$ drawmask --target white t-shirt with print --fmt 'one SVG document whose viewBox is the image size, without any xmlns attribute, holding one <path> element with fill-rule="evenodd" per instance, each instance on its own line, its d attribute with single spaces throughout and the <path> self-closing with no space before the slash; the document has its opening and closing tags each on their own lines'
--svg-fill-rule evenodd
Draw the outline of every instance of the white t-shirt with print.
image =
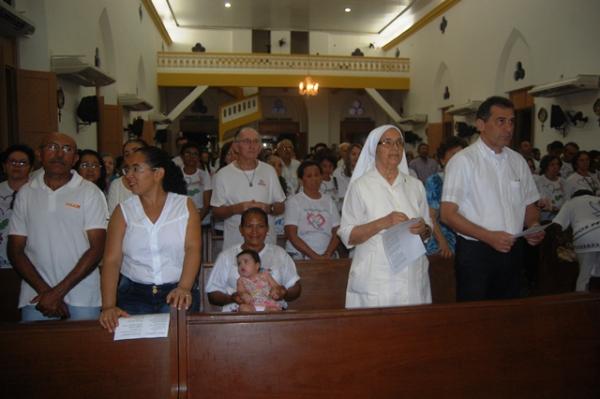
<svg viewBox="0 0 600 399">
<path fill-rule="evenodd" d="M 600 252 L 600 196 L 584 195 L 572 199 L 566 202 L 562 207 L 558 214 L 552 222 L 559 224 L 564 230 L 570 225 L 573 230 L 574 249 L 576 253 Z"/>
<path fill-rule="evenodd" d="M 322 194 L 320 199 L 313 199 L 308 197 L 303 191 L 290 198 L 286 201 L 285 224 L 297 226 L 297 234 L 312 250 L 321 256 L 326 250 L 332 236 L 332 229 L 340 225 L 340 219 L 337 207 L 331 196 Z M 289 253 L 296 253 L 301 254 L 299 250 L 295 248 L 291 242 L 287 240 L 286 249 Z"/>
</svg>

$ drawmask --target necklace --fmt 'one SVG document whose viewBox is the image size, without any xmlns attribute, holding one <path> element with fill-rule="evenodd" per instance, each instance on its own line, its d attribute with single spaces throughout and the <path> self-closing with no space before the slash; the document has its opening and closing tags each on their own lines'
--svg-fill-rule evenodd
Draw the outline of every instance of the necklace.
<svg viewBox="0 0 600 399">
<path fill-rule="evenodd" d="M 242 170 L 243 174 L 247 180 L 248 182 L 249 187 L 253 187 L 253 183 L 256 171 L 257 168 L 254 168 L 252 174 L 251 178 L 249 177 L 245 170 Z"/>
</svg>

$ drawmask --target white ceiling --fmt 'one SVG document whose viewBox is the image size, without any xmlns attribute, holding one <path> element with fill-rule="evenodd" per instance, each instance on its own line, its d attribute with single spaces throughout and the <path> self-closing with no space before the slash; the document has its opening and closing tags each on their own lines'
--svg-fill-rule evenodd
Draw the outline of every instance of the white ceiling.
<svg viewBox="0 0 600 399">
<path fill-rule="evenodd" d="M 361 34 L 378 33 L 390 23 L 410 4 L 412 0 L 166 0 L 178 25 L 183 28 L 212 29 L 255 29 L 342 32 Z M 232 5 L 229 9 L 224 6 L 227 1 Z M 343 11 L 347 7 L 351 8 L 351 12 Z"/>
</svg>

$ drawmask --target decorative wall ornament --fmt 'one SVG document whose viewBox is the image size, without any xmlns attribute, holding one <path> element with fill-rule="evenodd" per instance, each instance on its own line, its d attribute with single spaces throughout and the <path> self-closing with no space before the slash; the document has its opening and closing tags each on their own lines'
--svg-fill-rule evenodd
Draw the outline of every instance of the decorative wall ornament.
<svg viewBox="0 0 600 399">
<path fill-rule="evenodd" d="M 542 132 L 544 128 L 544 124 L 548 117 L 548 113 L 546 109 L 543 107 L 541 107 L 538 112 L 537 115 L 538 120 L 541 122 L 541 130 Z"/>
<path fill-rule="evenodd" d="M 275 99 L 272 107 L 272 113 L 277 114 L 285 114 L 286 112 L 286 108 L 283 102 L 280 98 L 276 98 L 278 99 Z"/>
<path fill-rule="evenodd" d="M 598 121 L 600 127 L 600 98 L 599 98 L 594 102 L 593 107 L 593 111 L 595 115 L 599 117 Z"/>
<path fill-rule="evenodd" d="M 395 56 L 397 59 L 400 55 L 400 49 L 398 48 L 396 48 L 395 55 Z"/>
<path fill-rule="evenodd" d="M 360 57 L 364 56 L 364 53 L 359 49 L 361 48 L 357 48 L 350 54 L 353 56 L 362 56 Z"/>
<path fill-rule="evenodd" d="M 444 34 L 448 24 L 447 18 L 443 17 L 439 27 L 442 34 Z"/>
<path fill-rule="evenodd" d="M 360 100 L 355 100 L 352 104 L 352 105 L 348 110 L 348 112 L 351 116 L 358 117 L 363 115 L 365 110 L 364 109 Z"/>
<path fill-rule="evenodd" d="M 450 94 L 448 86 L 446 86 L 443 94 L 443 98 L 444 100 L 448 100 L 450 98 Z"/>
<path fill-rule="evenodd" d="M 526 72 L 522 65 L 522 62 L 520 61 L 519 60 L 516 64 L 516 68 L 514 72 L 514 80 L 516 81 L 524 79 Z"/>
<path fill-rule="evenodd" d="M 192 52 L 205 52 L 206 50 L 206 48 L 205 47 L 200 44 L 202 43 L 197 42 L 192 48 Z"/>
</svg>

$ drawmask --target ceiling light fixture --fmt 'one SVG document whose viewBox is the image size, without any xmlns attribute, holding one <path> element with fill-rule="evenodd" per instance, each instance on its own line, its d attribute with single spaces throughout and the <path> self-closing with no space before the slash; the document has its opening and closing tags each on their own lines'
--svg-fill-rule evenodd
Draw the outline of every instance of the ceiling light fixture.
<svg viewBox="0 0 600 399">
<path fill-rule="evenodd" d="M 302 95 L 310 96 L 314 96 L 318 94 L 319 87 L 319 83 L 314 81 L 313 81 L 311 77 L 307 75 L 304 79 L 304 80 L 299 83 L 299 94 Z"/>
<path fill-rule="evenodd" d="M 348 7 L 343 10 L 347 13 L 351 12 L 351 8 Z"/>
<path fill-rule="evenodd" d="M 225 5 L 226 8 L 231 8 L 231 3 L 230 2 L 226 2 Z"/>
</svg>

